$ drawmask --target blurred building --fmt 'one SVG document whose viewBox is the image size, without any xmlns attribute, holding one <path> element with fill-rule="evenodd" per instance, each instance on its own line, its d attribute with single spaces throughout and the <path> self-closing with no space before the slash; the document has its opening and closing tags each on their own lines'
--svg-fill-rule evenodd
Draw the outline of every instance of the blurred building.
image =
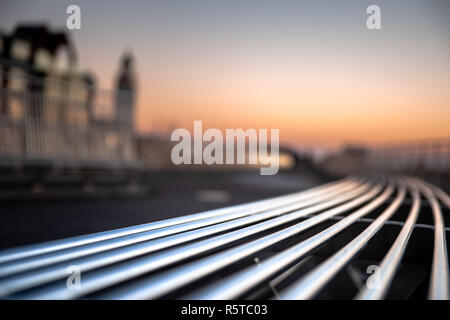
<svg viewBox="0 0 450 320">
<path fill-rule="evenodd" d="M 95 76 L 91 73 L 82 71 L 78 68 L 76 50 L 67 33 L 63 31 L 53 31 L 44 25 L 19 25 L 10 34 L 0 33 L 0 161 L 16 163 L 56 162 L 61 163 L 75 163 L 80 166 L 95 164 L 101 166 L 131 166 L 135 164 L 133 123 L 135 98 L 135 84 L 132 54 L 125 54 L 120 62 L 118 75 L 114 90 L 109 91 L 97 89 Z"/>
<path fill-rule="evenodd" d="M 367 148 L 363 146 L 353 145 L 347 145 L 341 150 L 335 153 L 328 155 L 321 160 L 318 164 L 319 167 L 326 172 L 334 176 L 344 176 L 350 174 L 361 172 L 367 172 L 366 159 L 368 152 Z"/>
</svg>

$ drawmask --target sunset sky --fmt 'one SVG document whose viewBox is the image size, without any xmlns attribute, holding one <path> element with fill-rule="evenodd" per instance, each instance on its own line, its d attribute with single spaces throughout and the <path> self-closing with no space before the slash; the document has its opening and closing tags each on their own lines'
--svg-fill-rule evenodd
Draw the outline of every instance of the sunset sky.
<svg viewBox="0 0 450 320">
<path fill-rule="evenodd" d="M 333 146 L 352 141 L 369 143 L 392 140 L 450 136 L 450 1 L 417 0 L 389 1 L 364 0 L 346 1 L 205 0 L 155 1 L 62 1 L 50 0 L 30 1 L 16 0 L 0 4 L 0 30 L 9 31 L 19 22 L 47 22 L 52 28 L 65 27 L 66 6 L 77 3 L 81 8 L 82 29 L 69 31 L 78 50 L 80 66 L 96 74 L 102 88 L 111 88 L 120 56 L 127 49 L 132 50 L 136 59 L 139 87 L 136 120 L 140 131 L 160 131 L 172 127 L 192 128 L 194 120 L 203 120 L 203 128 L 279 128 L 281 141 L 305 145 Z M 382 31 L 366 29 L 366 7 L 377 3 L 381 8 Z"/>
</svg>

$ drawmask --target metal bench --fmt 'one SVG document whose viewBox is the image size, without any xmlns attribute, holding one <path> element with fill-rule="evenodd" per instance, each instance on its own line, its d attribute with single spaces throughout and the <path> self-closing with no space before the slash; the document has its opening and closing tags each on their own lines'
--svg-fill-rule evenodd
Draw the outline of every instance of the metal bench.
<svg viewBox="0 0 450 320">
<path fill-rule="evenodd" d="M 0 251 L 0 297 L 8 299 L 156 299 L 160 298 L 197 299 L 271 298 L 280 299 L 400 299 L 414 298 L 449 299 L 449 272 L 446 242 L 450 231 L 445 225 L 450 206 L 450 197 L 440 189 L 422 180 L 413 177 L 391 176 L 352 176 L 341 180 L 297 193 L 151 223 Z M 74 280 L 74 270 L 79 272 L 79 286 L 71 286 L 70 281 Z"/>
</svg>

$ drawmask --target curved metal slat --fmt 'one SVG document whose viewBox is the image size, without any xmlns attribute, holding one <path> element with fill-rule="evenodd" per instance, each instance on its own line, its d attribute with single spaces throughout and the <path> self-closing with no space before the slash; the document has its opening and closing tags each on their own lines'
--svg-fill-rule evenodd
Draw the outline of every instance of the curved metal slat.
<svg viewBox="0 0 450 320">
<path fill-rule="evenodd" d="M 0 263 L 4 263 L 16 260 L 60 250 L 65 249 L 114 238 L 168 227 L 187 223 L 191 222 L 246 210 L 254 212 L 275 208 L 287 200 L 299 201 L 304 197 L 308 197 L 311 193 L 324 192 L 328 189 L 352 180 L 351 177 L 340 181 L 334 182 L 307 190 L 287 195 L 257 201 L 245 204 L 210 210 L 198 213 L 170 219 L 118 229 L 96 233 L 57 240 L 14 248 L 0 251 Z"/>
<path fill-rule="evenodd" d="M 281 293 L 281 299 L 291 300 L 296 299 L 310 299 L 330 280 L 358 253 L 383 225 L 395 212 L 400 206 L 403 201 L 406 194 L 405 184 L 401 184 L 396 198 L 382 214 L 373 222 L 359 235 L 344 247 L 298 281 L 285 291 Z"/>
<path fill-rule="evenodd" d="M 384 203 L 393 191 L 393 187 L 389 186 L 385 191 L 372 202 L 349 215 L 326 229 L 311 237 L 288 249 L 275 255 L 259 264 L 259 265 L 229 277 L 219 284 L 217 284 L 210 288 L 189 296 L 190 298 L 199 299 L 230 299 L 237 298 L 261 283 L 267 280 L 294 263 L 326 241 L 352 224 L 360 218 L 368 214 L 374 209 Z"/>
<path fill-rule="evenodd" d="M 19 297 L 28 298 L 65 299 L 79 297 L 110 286 L 162 268 L 191 257 L 220 248 L 235 241 L 263 232 L 313 213 L 319 212 L 358 196 L 356 193 L 350 196 L 346 195 L 328 202 L 307 208 L 270 220 L 225 234 L 180 247 L 163 251 L 152 255 L 146 256 L 85 274 L 83 278 L 83 286 L 78 290 L 68 290 L 63 283 L 49 287 Z M 249 250 L 242 250 L 250 253 L 258 248 L 263 249 L 271 242 L 272 244 L 285 239 L 294 234 L 304 230 L 312 225 L 311 221 L 319 222 L 321 217 L 330 212 L 338 214 L 363 203 L 379 192 L 380 188 L 375 186 L 372 190 L 341 206 L 331 209 L 291 227 L 265 237 L 258 242 L 259 248 L 254 241 L 244 245 Z M 231 255 L 226 254 L 226 261 L 230 261 Z M 237 254 L 233 258 L 238 259 Z"/>
<path fill-rule="evenodd" d="M 363 287 L 355 298 L 358 300 L 375 300 L 384 298 L 391 284 L 403 256 L 418 217 L 420 210 L 420 196 L 417 185 L 413 182 L 407 181 L 408 186 L 412 195 L 413 203 L 407 219 L 394 243 L 382 261 L 375 275 L 377 284 L 374 286 L 369 286 L 367 285 Z"/>
<path fill-rule="evenodd" d="M 138 243 L 185 232 L 201 228 L 244 217 L 257 215 L 262 213 L 256 213 L 252 210 L 248 211 L 244 210 L 235 213 L 231 213 L 188 223 L 129 235 L 97 242 L 36 256 L 14 261 L 0 265 L 0 277 L 8 276 L 17 273 L 81 257 Z M 263 216 L 269 218 L 287 212 L 297 210 L 304 207 L 321 202 L 334 197 L 339 194 L 354 189 L 357 185 L 354 183 L 349 182 L 342 185 L 338 185 L 331 189 L 310 194 L 306 197 L 304 196 L 302 200 L 292 204 L 290 200 L 286 205 L 278 207 Z"/>
<path fill-rule="evenodd" d="M 439 188 L 417 178 L 362 176 L 352 177 L 304 191 L 283 196 L 142 225 L 0 251 L 0 296 L 15 299 L 67 299 L 84 297 L 95 292 L 95 298 L 116 299 L 138 299 L 159 298 L 183 288 L 188 289 L 186 299 L 227 299 L 244 297 L 269 281 L 284 278 L 295 268 L 303 268 L 302 264 L 310 253 L 324 244 L 331 242 L 337 234 L 363 220 L 370 225 L 334 254 L 282 292 L 280 298 L 311 299 L 334 278 L 342 268 L 353 260 L 363 248 L 391 218 L 402 204 L 411 205 L 405 222 L 397 222 L 401 229 L 376 271 L 376 287 L 363 286 L 355 299 L 381 299 L 385 297 L 393 282 L 415 227 L 422 205 L 420 193 L 433 214 L 434 226 L 425 226 L 434 233 L 434 247 L 432 257 L 428 299 L 449 299 L 449 275 L 445 228 L 440 204 L 450 207 L 450 197 Z M 286 240 L 310 229 L 313 235 L 254 265 L 247 265 L 252 257 L 272 250 L 275 245 L 291 243 Z M 78 266 L 82 272 L 82 286 L 76 290 L 67 288 L 67 266 Z M 232 266 L 241 269 L 219 281 L 210 276 Z M 375 219 L 363 219 L 381 205 L 387 205 Z M 324 229 L 311 229 L 325 222 L 330 224 Z M 404 200 L 409 190 L 412 202 Z"/>
<path fill-rule="evenodd" d="M 440 206 L 435 196 L 431 190 L 423 181 L 416 179 L 422 192 L 427 199 L 431 206 L 432 210 L 435 227 L 434 232 L 434 245 L 432 267 L 430 284 L 428 296 L 428 299 L 437 300 L 449 300 L 449 270 L 447 254 L 447 249 L 445 231 L 445 227 Z"/>
<path fill-rule="evenodd" d="M 192 282 L 210 274 L 261 251 L 271 246 L 289 238 L 318 224 L 325 221 L 329 218 L 340 213 L 345 212 L 362 204 L 373 198 L 381 189 L 378 185 L 374 189 L 359 198 L 338 207 L 333 208 L 295 225 L 270 235 L 208 257 L 188 264 L 156 276 L 151 276 L 136 283 L 128 286 L 124 286 L 104 296 L 105 298 L 124 299 L 151 299 L 159 297 Z M 378 198 L 371 202 L 368 206 L 377 201 Z"/>
<path fill-rule="evenodd" d="M 84 271 L 90 270 L 148 253 L 204 236 L 219 231 L 227 230 L 240 224 L 258 221 L 258 216 L 254 216 L 256 215 L 220 224 L 209 227 L 162 238 L 133 245 L 127 246 L 121 249 L 112 250 L 82 258 L 76 259 L 50 266 L 23 273 L 0 280 L 0 296 L 8 295 L 15 292 L 62 278 L 67 277 L 66 270 L 69 265 L 76 265 Z M 282 216 L 278 219 L 273 219 L 261 224 L 250 227 L 230 235 L 230 233 L 220 237 L 227 241 L 231 241 L 235 238 L 244 237 L 256 232 L 260 232 L 271 226 L 275 226 L 298 218 L 304 215 L 309 214 L 363 193 L 367 190 L 367 186 L 363 185 L 355 189 L 347 188 L 338 196 L 310 207 Z M 268 215 L 275 214 L 279 215 L 285 211 L 279 209 L 267 212 Z M 209 240 L 211 245 L 215 245 L 215 241 Z"/>
<path fill-rule="evenodd" d="M 450 209 L 450 197 L 441 189 L 435 186 L 425 182 L 426 181 L 421 180 L 421 182 L 427 186 L 435 195 L 438 198 Z"/>
</svg>

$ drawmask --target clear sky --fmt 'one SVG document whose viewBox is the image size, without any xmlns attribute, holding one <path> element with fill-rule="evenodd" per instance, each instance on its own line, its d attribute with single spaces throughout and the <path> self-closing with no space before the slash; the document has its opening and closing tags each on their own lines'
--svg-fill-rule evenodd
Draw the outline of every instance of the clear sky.
<svg viewBox="0 0 450 320">
<path fill-rule="evenodd" d="M 0 2 L 0 30 L 9 31 L 19 22 L 46 22 L 53 27 L 65 27 L 66 8 L 70 4 L 80 4 L 82 16 L 82 29 L 70 31 L 79 53 L 81 67 L 96 73 L 101 87 L 111 88 L 120 56 L 127 49 L 131 49 L 136 57 L 139 87 L 136 122 L 140 131 L 160 130 L 165 126 L 192 128 L 193 120 L 203 120 L 204 127 L 227 128 L 280 128 L 280 140 L 299 144 L 332 146 L 350 141 L 373 142 L 392 140 L 450 136 L 450 0 L 347 1 L 221 0 L 102 1 L 13 0 Z M 382 30 L 369 31 L 366 27 L 366 7 L 374 3 L 381 7 Z"/>
</svg>

